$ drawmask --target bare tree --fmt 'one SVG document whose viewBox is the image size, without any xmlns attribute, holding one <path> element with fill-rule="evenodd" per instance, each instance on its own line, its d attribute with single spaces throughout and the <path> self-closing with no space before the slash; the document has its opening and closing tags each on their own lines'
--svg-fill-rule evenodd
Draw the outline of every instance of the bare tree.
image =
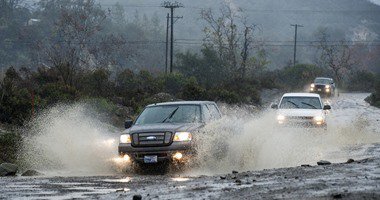
<svg viewBox="0 0 380 200">
<path fill-rule="evenodd" d="M 223 23 L 224 23 L 225 13 L 221 11 L 221 16 L 217 18 L 217 17 L 214 16 L 214 14 L 211 9 L 207 9 L 209 10 L 202 10 L 201 13 L 203 19 L 207 22 L 209 26 L 204 28 L 204 31 L 206 35 L 205 39 L 206 45 L 217 49 L 220 58 L 224 58 L 223 57 L 225 53 L 225 46 L 224 39 L 223 30 L 222 30 L 224 26 Z"/>
<path fill-rule="evenodd" d="M 255 25 L 249 24 L 246 17 L 244 17 L 243 12 L 240 8 L 234 9 L 228 4 L 224 3 L 219 11 L 220 15 L 217 17 L 211 9 L 202 10 L 201 15 L 203 19 L 207 22 L 208 26 L 204 28 L 205 36 L 204 42 L 207 47 L 215 49 L 219 53 L 219 58 L 225 62 L 230 72 L 237 76 L 236 78 L 245 78 L 246 74 L 252 63 L 250 61 L 253 53 L 254 45 L 254 37 Z"/>
<path fill-rule="evenodd" d="M 221 59 L 225 60 L 232 69 L 233 70 L 238 68 L 237 50 L 239 41 L 239 27 L 236 20 L 239 18 L 240 9 L 234 11 L 228 4 L 223 4 L 220 10 L 220 16 L 215 16 L 211 9 L 206 10 L 202 10 L 201 14 L 203 19 L 207 22 L 209 26 L 204 29 L 206 36 L 205 40 L 207 45 L 211 46 L 217 49 L 218 52 Z"/>
<path fill-rule="evenodd" d="M 2 23 L 6 23 L 11 22 L 13 21 L 9 19 L 15 17 L 14 14 L 15 16 L 14 10 L 21 5 L 22 1 L 23 0 L 0 0 L 0 22 Z M 2 25 L 1 23 L 0 26 Z"/>
<path fill-rule="evenodd" d="M 352 51 L 349 47 L 347 40 L 342 40 L 338 42 L 333 42 L 329 41 L 330 36 L 327 32 L 327 29 L 324 28 L 319 30 L 316 34 L 318 39 L 318 43 L 317 47 L 320 52 L 319 62 L 318 64 L 329 69 L 333 72 L 334 77 L 340 84 L 344 77 L 345 73 L 349 71 L 355 63 L 352 55 Z"/>
<path fill-rule="evenodd" d="M 243 34 L 241 51 L 240 56 L 241 54 L 241 62 L 240 66 L 241 72 L 241 78 L 244 79 L 246 75 L 247 71 L 247 68 L 250 64 L 249 59 L 250 61 L 250 54 L 253 47 L 254 40 L 253 38 L 253 34 L 255 26 L 256 25 L 248 25 L 247 19 L 245 18 L 244 17 L 243 26 Z"/>
<path fill-rule="evenodd" d="M 84 67 L 88 67 L 95 63 L 93 54 L 89 53 L 97 49 L 96 35 L 102 28 L 103 23 L 106 16 L 104 12 L 94 0 L 83 1 L 79 0 L 69 0 L 59 1 L 51 0 L 45 3 L 46 9 L 54 10 L 59 13 L 57 19 L 50 24 L 54 27 L 51 33 L 51 37 L 40 42 L 39 45 L 45 53 L 46 59 L 57 71 L 65 84 L 69 85 L 73 85 L 76 72 Z M 50 17 L 47 14 L 45 18 Z"/>
</svg>

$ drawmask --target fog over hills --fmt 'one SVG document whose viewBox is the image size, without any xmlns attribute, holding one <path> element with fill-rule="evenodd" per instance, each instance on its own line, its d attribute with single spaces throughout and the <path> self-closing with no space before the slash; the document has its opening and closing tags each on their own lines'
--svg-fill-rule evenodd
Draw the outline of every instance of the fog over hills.
<svg viewBox="0 0 380 200">
<path fill-rule="evenodd" d="M 352 41 L 364 41 L 369 44 L 374 45 L 380 45 L 380 0 L 268 0 L 193 0 L 189 1 L 183 0 L 177 0 L 185 6 L 175 10 L 175 14 L 184 17 L 175 24 L 175 37 L 177 41 L 177 47 L 181 50 L 192 48 L 195 49 L 200 46 L 201 40 L 204 36 L 202 30 L 205 25 L 200 18 L 200 13 L 203 8 L 211 8 L 216 13 L 223 3 L 227 3 L 233 8 L 241 8 L 248 18 L 249 22 L 258 25 L 259 29 L 256 33 L 256 37 L 267 42 L 267 49 L 271 54 L 271 58 L 277 58 L 278 60 L 270 66 L 276 68 L 292 59 L 293 52 L 294 28 L 289 24 L 301 24 L 305 27 L 299 29 L 298 36 L 300 47 L 298 53 L 299 62 L 312 62 L 314 58 L 312 48 L 310 48 L 310 41 L 316 41 L 314 33 L 321 27 L 326 27 L 332 36 L 332 40 L 346 39 Z M 155 15 L 159 17 L 164 29 L 166 21 L 166 14 L 169 10 L 160 6 L 163 1 L 151 0 L 103 0 L 99 3 L 106 7 L 111 6 L 118 2 L 123 5 L 128 17 L 132 18 L 137 11 L 142 15 L 152 16 Z"/>
<path fill-rule="evenodd" d="M 175 23 L 175 50 L 184 52 L 188 50 L 199 51 L 204 35 L 202 31 L 206 24 L 200 17 L 201 10 L 210 8 L 217 14 L 223 2 L 235 9 L 241 8 L 250 23 L 257 25 L 257 29 L 255 32 L 256 39 L 265 42 L 265 48 L 271 61 L 270 68 L 280 68 L 293 59 L 294 28 L 289 24 L 302 24 L 304 27 L 298 29 L 298 43 L 297 60 L 301 63 L 313 63 L 317 56 L 315 52 L 315 46 L 310 43 L 317 40 L 315 34 L 319 28 L 323 27 L 328 29 L 332 41 L 338 41 L 342 39 L 353 41 L 353 44 L 362 42 L 369 53 L 371 58 L 370 62 L 365 60 L 364 64 L 373 70 L 380 72 L 380 58 L 378 58 L 377 53 L 371 53 L 371 49 L 375 48 L 380 49 L 380 0 L 176 0 L 185 6 L 175 10 L 175 16 L 184 16 Z M 113 6 L 117 3 L 121 4 L 126 12 L 126 15 L 129 20 L 133 20 L 137 12 L 141 19 L 144 15 L 148 17 L 157 17 L 160 21 L 163 33 L 165 31 L 166 21 L 166 15 L 170 10 L 161 6 L 164 0 L 96 0 L 101 4 L 103 8 L 108 9 L 112 12 Z M 24 0 L 29 3 L 37 2 L 37 0 Z"/>
<path fill-rule="evenodd" d="M 184 5 L 184 8 L 176 9 L 176 15 L 185 17 L 176 24 L 177 35 L 184 36 L 194 36 L 194 33 L 201 34 L 201 30 L 204 25 L 200 19 L 200 12 L 202 8 L 211 8 L 217 11 L 222 3 L 225 2 L 236 8 L 241 8 L 248 17 L 251 22 L 262 27 L 262 33 L 269 39 L 292 39 L 294 30 L 288 25 L 296 23 L 302 24 L 306 27 L 303 29 L 304 37 L 307 37 L 320 26 L 324 26 L 330 28 L 340 30 L 347 33 L 352 32 L 358 26 L 363 25 L 367 26 L 373 31 L 380 30 L 380 6 L 374 4 L 365 0 L 295 0 L 232 0 L 201 0 L 185 1 L 177 1 Z M 125 10 L 129 13 L 133 15 L 136 10 L 142 13 L 150 15 L 154 13 L 162 17 L 162 23 L 164 23 L 166 14 L 168 10 L 159 6 L 163 2 L 155 0 L 146 0 L 142 1 L 134 0 L 121 1 L 117 0 L 109 0 L 99 2 L 105 6 L 113 5 L 117 2 L 125 6 Z"/>
</svg>

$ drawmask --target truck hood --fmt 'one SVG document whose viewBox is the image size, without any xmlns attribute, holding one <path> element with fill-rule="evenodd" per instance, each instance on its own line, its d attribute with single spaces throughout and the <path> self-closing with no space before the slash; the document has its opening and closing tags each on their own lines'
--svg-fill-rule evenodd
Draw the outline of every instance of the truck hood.
<svg viewBox="0 0 380 200">
<path fill-rule="evenodd" d="M 158 124 L 136 125 L 134 125 L 130 128 L 125 130 L 123 133 L 129 133 L 148 132 L 164 132 L 168 131 L 173 132 L 188 131 L 190 132 L 202 127 L 205 124 L 201 123 L 190 123 L 182 124 L 164 123 L 160 123 Z"/>
<path fill-rule="evenodd" d="M 309 117 L 320 116 L 324 116 L 324 113 L 322 109 L 279 109 L 278 112 L 279 115 L 295 117 Z"/>
</svg>

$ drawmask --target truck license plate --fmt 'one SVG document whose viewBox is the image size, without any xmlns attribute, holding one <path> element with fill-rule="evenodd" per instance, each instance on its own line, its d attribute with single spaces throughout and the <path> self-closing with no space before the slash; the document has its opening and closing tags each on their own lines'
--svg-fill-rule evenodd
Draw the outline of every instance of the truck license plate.
<svg viewBox="0 0 380 200">
<path fill-rule="evenodd" d="M 144 156 L 144 163 L 157 163 L 157 155 L 153 155 L 155 156 Z"/>
<path fill-rule="evenodd" d="M 321 89 L 318 89 L 318 91 L 321 91 Z"/>
</svg>

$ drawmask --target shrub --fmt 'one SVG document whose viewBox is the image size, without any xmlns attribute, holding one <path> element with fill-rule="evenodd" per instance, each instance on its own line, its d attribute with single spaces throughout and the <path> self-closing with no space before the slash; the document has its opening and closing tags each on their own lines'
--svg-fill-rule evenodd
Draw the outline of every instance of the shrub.
<svg viewBox="0 0 380 200">
<path fill-rule="evenodd" d="M 1 100 L 0 107 L 0 120 L 3 122 L 20 125 L 22 125 L 25 120 L 29 119 L 31 112 L 31 96 L 30 92 L 26 89 L 22 89 L 16 89 L 9 93 L 6 93 Z"/>
<path fill-rule="evenodd" d="M 78 99 L 80 95 L 78 91 L 74 87 L 67 85 L 64 84 L 60 82 L 55 82 L 57 83 L 49 83 L 45 85 L 43 85 L 41 89 L 38 92 L 38 93 L 42 100 L 42 104 L 40 105 L 44 106 L 54 104 L 60 102 L 71 102 Z"/>
<path fill-rule="evenodd" d="M 239 97 L 239 96 L 236 92 L 227 90 L 226 89 L 218 88 L 214 88 L 216 89 L 212 89 L 208 94 L 209 99 L 212 100 L 216 101 L 220 101 L 231 104 L 236 104 L 240 102 Z"/>
<path fill-rule="evenodd" d="M 380 108 L 380 74 L 378 74 L 375 79 L 376 79 L 375 82 L 374 87 L 374 91 L 370 96 L 365 99 L 366 101 L 372 105 Z"/>
<path fill-rule="evenodd" d="M 86 99 L 82 99 L 82 101 L 96 111 L 96 112 L 101 113 L 108 114 L 113 113 L 117 110 L 117 106 L 113 102 L 108 100 L 109 99 L 101 98 L 84 98 Z"/>
<path fill-rule="evenodd" d="M 4 133 L 0 133 L 0 161 L 13 163 L 16 161 L 17 157 L 17 153 L 18 149 L 21 144 L 21 138 L 18 132 L 6 132 Z"/>
<path fill-rule="evenodd" d="M 192 77 L 187 80 L 183 88 L 182 95 L 181 95 L 183 99 L 190 100 L 202 100 L 206 99 L 206 92 L 204 88 L 199 85 L 195 77 Z"/>
<path fill-rule="evenodd" d="M 186 82 L 186 79 L 183 74 L 179 73 L 174 73 L 166 75 L 160 77 L 162 84 L 164 88 L 164 91 L 170 94 L 175 95 L 181 92 Z"/>
<path fill-rule="evenodd" d="M 368 71 L 362 70 L 360 71 L 356 71 L 352 73 L 348 80 L 344 85 L 344 89 L 345 88 L 350 91 L 362 91 L 369 92 L 374 90 L 374 89 L 376 78 L 375 74 L 372 73 Z"/>
<path fill-rule="evenodd" d="M 96 97 L 109 97 L 114 95 L 114 83 L 110 81 L 110 74 L 111 74 L 108 70 L 101 68 L 100 69 L 96 69 L 95 71 L 89 73 L 82 76 L 80 83 L 76 88 L 80 90 L 84 94 Z"/>
<path fill-rule="evenodd" d="M 279 83 L 287 89 L 293 90 L 302 89 L 306 85 L 310 84 L 316 77 L 321 76 L 324 74 L 324 70 L 322 68 L 315 66 L 317 65 L 305 64 L 298 64 L 295 66 L 288 66 L 283 69 L 278 71 L 279 75 Z"/>
</svg>

